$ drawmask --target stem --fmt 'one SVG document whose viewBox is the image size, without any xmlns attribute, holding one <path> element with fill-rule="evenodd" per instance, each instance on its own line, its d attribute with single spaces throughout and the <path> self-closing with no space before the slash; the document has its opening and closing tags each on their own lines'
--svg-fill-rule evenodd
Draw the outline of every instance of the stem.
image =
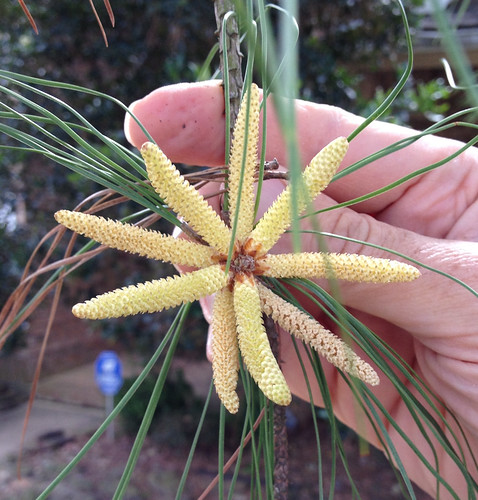
<svg viewBox="0 0 478 500">
<path fill-rule="evenodd" d="M 274 500 L 287 500 L 288 496 L 288 440 L 286 424 L 286 409 L 284 406 L 274 405 L 273 414 L 274 450 Z M 280 360 L 280 337 L 274 323 L 269 317 L 265 317 L 264 322 L 273 354 Z"/>
<path fill-rule="evenodd" d="M 240 37 L 237 18 L 234 14 L 235 8 L 233 0 L 215 0 L 215 13 L 218 33 L 219 43 L 220 69 L 223 76 L 224 84 L 228 86 L 228 94 L 224 97 L 230 102 L 229 118 L 229 130 L 231 134 L 240 106 L 243 83 L 242 68 L 241 64 L 242 56 L 240 49 Z M 225 48 L 221 41 L 225 40 Z M 225 26 L 226 33 L 222 33 Z M 229 149 L 227 146 L 226 151 L 228 153 Z"/>
<path fill-rule="evenodd" d="M 225 144 L 225 164 L 228 165 L 233 129 L 239 110 L 243 85 L 242 66 L 241 67 L 242 55 L 240 49 L 240 37 L 235 8 L 233 0 L 215 0 L 214 4 L 219 44 L 220 68 L 223 77 L 225 100 L 226 137 Z M 229 209 L 227 187 L 227 171 L 226 169 L 225 180 L 225 191 L 222 210 L 224 218 L 229 222 Z"/>
<path fill-rule="evenodd" d="M 242 55 L 240 49 L 240 37 L 235 8 L 233 0 L 215 0 L 215 14 L 218 31 L 220 64 L 220 69 L 223 76 L 225 100 L 226 134 L 225 154 L 226 164 L 228 164 L 230 147 L 233 129 L 240 107 L 243 84 L 242 65 L 241 67 Z M 288 446 L 285 407 L 274 405 L 273 425 L 274 439 L 274 500 L 286 500 L 288 492 Z M 272 320 L 266 317 L 265 324 L 272 350 L 276 357 L 280 358 L 280 341 L 278 333 Z M 227 170 L 226 173 L 226 192 L 223 204 L 224 215 L 228 215 L 227 184 Z"/>
</svg>

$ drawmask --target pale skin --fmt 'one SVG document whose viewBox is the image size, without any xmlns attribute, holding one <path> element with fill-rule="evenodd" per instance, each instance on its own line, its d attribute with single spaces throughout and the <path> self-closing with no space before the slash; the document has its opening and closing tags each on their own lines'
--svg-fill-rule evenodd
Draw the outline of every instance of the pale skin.
<svg viewBox="0 0 478 500">
<path fill-rule="evenodd" d="M 395 349 L 417 372 L 440 399 L 453 411 L 463 428 L 471 448 L 478 451 L 478 298 L 458 284 L 422 268 L 422 276 L 412 283 L 377 285 L 344 282 L 339 285 L 342 300 L 352 313 Z M 471 148 L 451 162 L 373 199 L 352 207 L 329 211 L 319 216 L 321 230 L 388 247 L 456 277 L 478 291 L 478 149 Z M 214 166 L 224 164 L 224 97 L 219 81 L 163 87 L 133 104 L 131 108 L 172 162 Z M 316 201 L 317 209 L 343 202 L 372 191 L 448 156 L 462 146 L 460 142 L 428 136 L 403 150 L 381 159 L 352 174 L 332 183 Z M 327 143 L 339 136 L 348 136 L 364 119 L 334 107 L 297 101 L 296 109 L 301 157 L 304 166 Z M 406 128 L 375 122 L 352 140 L 342 168 L 414 132 Z M 332 365 L 324 363 L 337 417 L 379 447 L 377 439 L 360 414 L 350 395 L 350 391 Z M 380 385 L 373 388 L 374 393 L 418 447 L 433 462 L 429 448 L 391 383 L 383 376 Z M 281 367 L 293 394 L 308 400 L 308 393 L 289 333 L 283 333 L 281 340 Z M 390 432 L 411 480 L 436 497 L 436 481 L 416 456 L 391 428 Z M 288 158 L 275 116 L 270 106 L 268 115 L 266 159 L 277 158 L 281 167 L 287 168 Z M 460 498 L 467 498 L 466 488 L 454 464 L 445 453 L 439 456 L 441 473 L 454 488 Z M 378 257 L 395 258 L 375 249 L 329 237 L 327 244 L 330 251 L 367 254 Z M 262 212 L 273 201 L 285 185 L 280 179 L 266 182 L 261 198 Z M 127 117 L 125 125 L 126 136 L 138 149 L 146 139 L 131 119 Z M 319 251 L 316 236 L 303 234 L 301 251 Z M 274 248 L 273 252 L 292 252 L 290 239 L 286 234 Z M 334 329 L 311 304 L 304 302 L 304 306 L 329 328 Z M 210 318 L 212 299 L 201 300 L 206 319 Z M 321 399 L 318 387 L 312 386 L 314 403 L 321 405 Z M 218 196 L 210 201 L 216 210 L 221 207 Z M 477 472 L 469 461 L 469 471 L 477 478 Z M 303 228 L 311 227 L 310 221 L 304 221 Z M 448 417 L 449 424 L 456 430 L 454 421 Z M 216 184 L 206 189 L 218 189 Z"/>
</svg>

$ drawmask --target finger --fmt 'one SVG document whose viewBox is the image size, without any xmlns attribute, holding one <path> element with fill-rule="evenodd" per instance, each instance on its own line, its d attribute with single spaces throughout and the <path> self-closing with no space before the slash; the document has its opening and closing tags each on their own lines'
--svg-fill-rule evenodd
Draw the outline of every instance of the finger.
<svg viewBox="0 0 478 500">
<path fill-rule="evenodd" d="M 224 164 L 224 146 L 225 142 L 224 123 L 224 96 L 220 80 L 214 80 L 195 84 L 178 84 L 159 88 L 142 99 L 132 103 L 129 109 L 142 124 L 172 162 L 198 165 L 216 166 Z M 139 149 L 142 145 L 148 139 L 131 115 L 127 113 L 124 127 L 126 136 L 129 142 Z"/>
<path fill-rule="evenodd" d="M 142 123 L 172 161 L 204 165 L 221 165 L 224 161 L 224 96 L 220 81 L 209 81 L 191 84 L 179 84 L 160 88 L 131 105 L 130 109 Z M 461 146 L 460 142 L 428 136 L 405 149 L 376 161 L 354 173 L 330 185 L 327 192 L 339 202 L 348 200 L 380 188 L 417 170 L 445 158 Z M 363 122 L 362 118 L 335 107 L 297 100 L 296 108 L 297 132 L 302 162 L 305 166 L 322 147 L 338 136 L 347 136 Z M 457 186 L 464 184 L 464 180 L 471 176 L 474 180 L 474 190 L 478 191 L 477 167 L 478 155 L 474 150 L 460 158 L 461 169 L 452 164 L 441 170 L 439 176 L 429 176 L 426 183 L 421 177 L 360 205 L 360 210 L 375 214 L 385 209 L 402 197 L 405 191 L 416 185 L 416 203 L 407 203 L 408 213 L 404 222 L 411 220 L 408 215 L 423 213 L 419 195 L 425 194 L 431 208 L 435 200 L 443 199 L 443 189 L 435 195 L 437 186 L 445 185 L 448 193 L 453 194 Z M 416 132 L 403 127 L 375 121 L 352 141 L 342 168 L 352 164 L 377 151 L 399 140 L 412 136 Z M 274 108 L 269 105 L 266 148 L 266 159 L 277 158 L 282 165 L 288 165 L 288 156 Z M 146 137 L 132 118 L 128 115 L 125 122 L 125 132 L 128 139 L 135 147 L 140 147 Z M 393 210 L 385 215 L 390 223 L 395 223 Z M 470 174 L 470 164 L 474 164 L 474 173 Z M 447 179 L 446 183 L 441 182 L 443 178 Z"/>
</svg>

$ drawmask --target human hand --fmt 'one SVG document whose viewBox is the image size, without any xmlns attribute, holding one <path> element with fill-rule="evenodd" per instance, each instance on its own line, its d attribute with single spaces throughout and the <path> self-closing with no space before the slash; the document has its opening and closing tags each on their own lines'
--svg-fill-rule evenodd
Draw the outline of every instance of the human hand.
<svg viewBox="0 0 478 500">
<path fill-rule="evenodd" d="M 340 283 L 342 303 L 405 359 L 454 413 L 463 427 L 472 449 L 478 449 L 478 312 L 477 297 L 459 285 L 433 272 L 422 270 L 422 277 L 413 283 L 380 285 Z M 320 215 L 320 230 L 388 247 L 456 277 L 478 290 L 478 151 L 471 149 L 445 165 L 350 209 L 336 209 Z M 222 165 L 224 161 L 224 97 L 218 81 L 198 84 L 183 84 L 159 89 L 131 107 L 171 161 L 203 165 Z M 446 157 L 461 147 L 459 142 L 429 136 L 402 150 L 381 159 L 331 184 L 315 203 L 318 210 L 365 194 Z M 299 144 L 304 165 L 325 145 L 338 136 L 348 136 L 363 119 L 336 108 L 297 101 L 297 116 Z M 342 168 L 400 139 L 413 135 L 411 130 L 375 121 L 352 141 Z M 431 462 L 431 452 L 423 436 L 391 383 L 383 376 L 382 383 L 372 390 L 400 426 Z M 367 439 L 380 446 L 372 431 L 363 427 L 364 418 L 359 414 L 347 386 L 331 365 L 324 363 L 336 415 L 348 425 L 364 433 Z M 290 337 L 287 333 L 281 339 L 281 367 L 293 393 L 308 400 L 308 392 Z M 435 488 L 435 480 L 401 438 L 391 431 L 396 446 L 411 478 L 431 493 Z M 284 168 L 287 163 L 287 155 L 276 118 L 269 107 L 266 159 L 276 158 Z M 326 244 L 333 252 L 358 253 L 390 258 L 390 255 L 375 249 L 331 237 Z M 443 453 L 440 473 L 464 496 L 464 485 L 452 460 Z M 261 198 L 261 205 L 264 211 L 284 187 L 283 181 L 266 181 Z M 131 119 L 127 118 L 125 128 L 129 141 L 139 148 L 146 139 Z M 318 251 L 316 237 L 304 233 L 301 251 Z M 273 249 L 278 252 L 289 252 L 292 246 L 286 234 Z M 305 302 L 305 306 L 321 323 L 327 323 L 316 308 Z M 201 301 L 207 319 L 210 315 L 212 298 Z M 313 388 L 314 402 L 321 404 L 319 388 Z M 210 203 L 219 210 L 220 199 L 215 197 Z M 449 424 L 456 430 L 455 422 L 450 417 Z M 303 228 L 311 227 L 306 218 Z"/>
</svg>

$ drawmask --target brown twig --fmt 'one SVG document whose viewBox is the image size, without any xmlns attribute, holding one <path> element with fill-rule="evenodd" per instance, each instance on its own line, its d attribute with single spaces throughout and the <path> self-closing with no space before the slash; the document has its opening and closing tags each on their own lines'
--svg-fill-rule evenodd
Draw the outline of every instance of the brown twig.
<svg viewBox="0 0 478 500">
<path fill-rule="evenodd" d="M 286 422 L 286 409 L 282 406 L 274 405 L 273 429 L 274 433 L 274 456 L 275 460 L 274 467 L 274 500 L 286 500 L 288 496 L 288 440 Z"/>
<path fill-rule="evenodd" d="M 230 128 L 232 137 L 232 129 L 236 119 L 240 106 L 243 83 L 242 69 L 241 65 L 242 59 L 242 55 L 240 49 L 240 35 L 237 20 L 234 14 L 235 8 L 233 0 L 215 0 L 214 4 L 217 28 L 217 32 L 219 40 L 220 69 L 224 79 L 225 77 L 225 67 L 224 60 L 227 59 L 227 69 L 229 85 L 229 95 L 224 97 L 230 101 Z M 224 25 L 226 29 L 226 53 L 224 53 L 222 43 Z M 228 16 L 225 23 L 223 19 Z"/>
<path fill-rule="evenodd" d="M 228 13 L 234 12 L 234 0 L 214 0 L 219 39 L 220 67 L 224 79 L 225 71 L 224 59 L 228 64 L 229 88 L 229 95 L 224 97 L 230 101 L 230 137 L 232 137 L 233 129 L 240 105 L 243 80 L 241 64 L 242 56 L 240 49 L 238 24 L 236 18 Z M 274 499 L 283 500 L 287 499 L 288 481 L 288 450 L 285 408 L 274 405 L 274 456 L 275 460 L 274 473 Z M 274 324 L 266 318 L 266 329 L 270 338 L 271 346 L 276 357 L 280 357 L 280 348 L 279 337 Z M 272 177 L 283 177 L 282 172 L 272 172 L 279 167 L 276 159 L 266 165 L 268 173 Z M 228 223 L 229 216 L 227 199 L 224 199 L 220 216 Z M 224 54 L 222 43 L 224 25 L 226 30 L 226 45 Z M 227 14 L 227 23 L 223 22 Z"/>
<path fill-rule="evenodd" d="M 265 408 L 263 408 L 260 413 L 255 422 L 253 426 L 253 430 L 249 431 L 240 447 L 237 448 L 230 458 L 226 463 L 223 468 L 223 474 L 226 473 L 237 459 L 242 448 L 246 446 L 250 440 L 252 436 L 252 432 L 257 430 L 258 426 L 262 420 L 265 414 Z M 198 498 L 198 500 L 204 500 L 207 496 L 217 484 L 219 480 L 219 473 L 209 484 L 206 488 Z"/>
<path fill-rule="evenodd" d="M 288 440 L 286 424 L 286 411 L 284 406 L 274 405 L 273 414 L 274 450 L 274 469 L 273 473 L 274 479 L 274 500 L 286 500 L 288 496 Z M 274 322 L 269 316 L 264 316 L 264 322 L 273 354 L 280 360 L 280 337 Z"/>
<path fill-rule="evenodd" d="M 90 5 L 92 10 L 94 14 L 101 32 L 104 42 L 106 47 L 108 47 L 108 40 L 100 18 L 93 3 L 93 0 L 89 0 Z"/>
<path fill-rule="evenodd" d="M 29 10 L 24 0 L 18 0 L 21 7 L 30 24 L 37 35 L 40 33 L 34 19 Z M 98 24 L 106 46 L 108 47 L 108 42 L 106 34 L 96 9 L 94 5 L 93 0 L 89 0 L 90 5 Z M 112 26 L 115 27 L 115 20 L 114 13 L 109 0 L 103 0 L 106 9 Z"/>
<path fill-rule="evenodd" d="M 36 24 L 33 17 L 24 1 L 25 0 L 18 0 L 19 3 L 25 15 L 30 23 L 30 24 L 37 35 L 38 35 L 39 32 Z"/>
</svg>

